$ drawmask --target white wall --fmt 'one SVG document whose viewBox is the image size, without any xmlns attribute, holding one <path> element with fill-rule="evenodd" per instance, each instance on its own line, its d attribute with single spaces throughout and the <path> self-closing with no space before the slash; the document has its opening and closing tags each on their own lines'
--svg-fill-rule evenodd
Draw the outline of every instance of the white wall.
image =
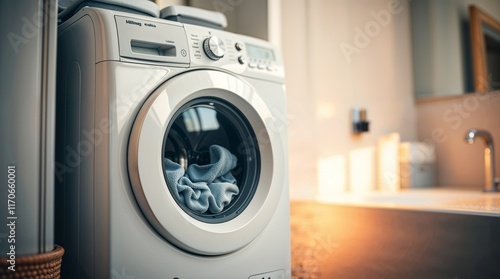
<svg viewBox="0 0 500 279">
<path fill-rule="evenodd" d="M 282 25 L 283 31 L 282 44 L 286 69 L 289 123 L 290 182 L 292 199 L 311 199 L 336 189 L 352 188 L 353 181 L 361 181 L 368 187 L 376 187 L 375 148 L 379 137 L 388 133 L 397 132 L 401 134 L 401 140 L 415 140 L 416 129 L 411 57 L 410 22 L 408 1 L 402 1 L 402 10 L 377 29 L 375 17 L 370 13 L 386 10 L 391 1 L 381 0 L 314 0 L 289 0 L 282 4 Z M 357 136 L 351 134 L 350 110 L 357 106 L 367 108 L 370 132 Z M 363 41 L 355 28 L 363 30 L 367 27 L 373 36 Z M 358 47 L 358 52 L 347 55 L 341 48 L 342 44 Z"/>
</svg>

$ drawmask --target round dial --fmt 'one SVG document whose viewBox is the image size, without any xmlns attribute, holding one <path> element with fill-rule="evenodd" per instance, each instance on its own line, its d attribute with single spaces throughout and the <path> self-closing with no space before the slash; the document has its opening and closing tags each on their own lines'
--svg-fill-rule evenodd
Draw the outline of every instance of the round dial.
<svg viewBox="0 0 500 279">
<path fill-rule="evenodd" d="M 210 59 L 214 60 L 218 60 L 223 57 L 225 52 L 225 48 L 224 44 L 222 40 L 215 36 L 212 36 L 204 40 L 203 47 L 206 54 Z"/>
</svg>

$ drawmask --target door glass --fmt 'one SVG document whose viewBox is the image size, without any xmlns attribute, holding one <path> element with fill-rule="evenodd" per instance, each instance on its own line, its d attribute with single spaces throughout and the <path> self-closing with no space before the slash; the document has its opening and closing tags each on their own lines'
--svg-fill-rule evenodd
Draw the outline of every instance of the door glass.
<svg viewBox="0 0 500 279">
<path fill-rule="evenodd" d="M 250 124 L 244 115 L 233 105 L 223 100 L 216 98 L 199 98 L 189 102 L 180 108 L 174 116 L 167 129 L 163 146 L 163 166 L 164 174 L 169 190 L 179 206 L 192 217 L 208 223 L 220 223 L 232 219 L 241 213 L 252 199 L 258 183 L 260 171 L 260 154 L 255 134 Z"/>
</svg>

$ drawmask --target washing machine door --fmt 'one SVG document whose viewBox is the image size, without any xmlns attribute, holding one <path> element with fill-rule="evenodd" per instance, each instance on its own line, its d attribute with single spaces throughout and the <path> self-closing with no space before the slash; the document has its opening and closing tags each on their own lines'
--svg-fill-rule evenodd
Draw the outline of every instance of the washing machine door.
<svg viewBox="0 0 500 279">
<path fill-rule="evenodd" d="M 201 255 L 222 255 L 238 250 L 254 240 L 266 226 L 275 212 L 285 184 L 285 149 L 277 129 L 278 125 L 269 108 L 252 86 L 240 78 L 219 71 L 199 70 L 185 73 L 169 80 L 151 95 L 140 110 L 133 126 L 129 143 L 128 162 L 129 174 L 134 194 L 141 210 L 155 230 L 169 242 L 184 250 Z"/>
</svg>

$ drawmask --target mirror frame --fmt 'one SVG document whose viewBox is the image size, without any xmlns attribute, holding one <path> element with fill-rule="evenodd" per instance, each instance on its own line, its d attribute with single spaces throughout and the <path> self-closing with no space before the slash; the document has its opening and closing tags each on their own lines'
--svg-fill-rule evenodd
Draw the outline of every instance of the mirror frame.
<svg viewBox="0 0 500 279">
<path fill-rule="evenodd" d="M 483 29 L 483 24 L 487 25 L 500 33 L 500 21 L 481 10 L 473 4 L 469 8 L 470 21 L 471 41 L 472 58 L 473 66 L 474 84 L 475 92 L 481 92 L 481 93 L 490 91 L 490 88 L 488 78 L 488 73 L 486 57 L 486 46 Z"/>
</svg>

